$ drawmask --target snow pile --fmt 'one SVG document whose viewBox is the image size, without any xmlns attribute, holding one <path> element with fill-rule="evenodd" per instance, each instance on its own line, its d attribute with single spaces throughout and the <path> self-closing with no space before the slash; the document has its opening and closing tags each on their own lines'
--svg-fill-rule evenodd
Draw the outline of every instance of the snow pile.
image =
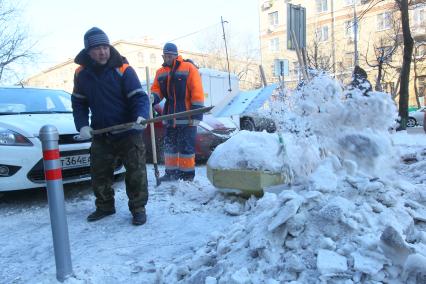
<svg viewBox="0 0 426 284">
<path fill-rule="evenodd" d="M 332 194 L 326 189 L 309 184 L 286 187 L 279 195 L 267 193 L 259 201 L 249 200 L 252 207 L 242 215 L 240 221 L 227 232 L 213 235 L 210 241 L 193 255 L 186 255 L 165 270 L 167 277 L 165 282 L 184 279 L 183 283 L 202 283 L 207 276 L 217 280 L 221 283 L 280 283 L 284 282 L 305 283 L 363 283 L 370 281 L 378 281 L 386 283 L 398 283 L 402 280 L 412 283 L 424 283 L 426 275 L 426 233 L 417 226 L 418 221 L 426 221 L 426 192 L 420 192 L 420 187 L 407 187 L 389 180 L 371 180 L 359 177 L 348 177 L 336 181 Z"/>
<path fill-rule="evenodd" d="M 297 176 L 295 184 L 275 186 L 274 190 L 280 189 L 279 194 L 266 192 L 261 200 L 249 199 L 241 209 L 239 222 L 225 232 L 213 234 L 209 242 L 192 254 L 185 255 L 163 270 L 159 281 L 165 283 L 179 282 L 186 283 L 372 283 L 376 282 L 393 283 L 426 283 L 426 208 L 426 193 L 423 186 L 402 181 L 394 166 L 397 154 L 388 130 L 394 123 L 396 116 L 395 106 L 387 94 L 373 92 L 369 98 L 352 91 L 349 97 L 335 81 L 323 75 L 319 75 L 288 99 L 289 111 L 283 115 L 280 128 L 287 131 L 284 135 L 286 159 Z M 251 159 L 259 161 L 263 155 L 268 158 L 262 160 L 266 165 L 278 163 L 283 157 L 265 155 L 265 147 L 238 158 L 240 152 L 234 150 L 235 160 L 245 160 L 249 165 Z M 259 137 L 257 141 L 267 145 L 266 133 L 256 134 L 243 132 L 233 137 L 235 145 L 244 142 L 247 135 Z M 277 134 L 269 136 L 275 141 L 267 147 L 276 147 Z M 226 155 L 221 158 L 227 161 L 230 156 Z M 255 149 L 260 145 L 245 147 Z"/>
<path fill-rule="evenodd" d="M 223 144 L 218 146 L 210 158 L 208 164 L 211 168 L 232 169 L 245 169 L 279 171 L 290 166 L 296 176 L 305 178 L 311 174 L 323 160 L 325 156 L 337 156 L 351 173 L 361 171 L 373 175 L 382 175 L 394 164 L 395 156 L 392 145 L 389 129 L 395 125 L 397 116 L 395 104 L 387 93 L 371 92 L 369 97 L 363 95 L 359 90 L 344 91 L 337 82 L 324 74 L 318 74 L 310 82 L 288 96 L 282 97 L 278 94 L 274 97 L 281 99 L 271 103 L 271 115 L 275 120 L 283 140 L 276 134 L 241 131 Z"/>
<path fill-rule="evenodd" d="M 344 91 L 338 82 L 323 74 L 318 74 L 310 82 L 283 99 L 283 103 L 273 105 L 279 110 L 283 109 L 287 110 L 283 112 L 272 111 L 280 131 L 290 133 L 292 137 L 286 137 L 289 158 L 289 162 L 297 175 L 304 177 L 308 175 L 321 163 L 324 156 L 335 155 L 342 160 L 345 166 L 371 174 L 381 175 L 388 170 L 384 165 L 391 166 L 395 160 L 390 137 L 389 129 L 395 125 L 397 116 L 396 106 L 388 94 L 379 92 L 371 92 L 369 96 L 363 96 L 360 90 Z M 297 154 L 305 151 L 309 151 L 306 159 L 297 159 Z"/>
<path fill-rule="evenodd" d="M 401 147 L 398 152 L 401 157 L 401 160 L 407 165 L 400 165 L 398 169 L 399 173 L 406 176 L 410 176 L 410 181 L 416 184 L 421 184 L 426 185 L 426 149 L 424 144 L 419 143 L 423 141 L 419 140 L 413 139 L 407 135 L 406 131 L 402 131 L 404 132 L 399 132 L 393 135 L 393 143 L 396 145 L 408 145 L 411 147 Z M 423 136 L 426 141 L 426 135 L 422 135 Z"/>
<path fill-rule="evenodd" d="M 275 133 L 267 133 L 253 132 L 242 130 L 222 144 L 217 147 L 208 160 L 208 164 L 211 168 L 261 170 L 266 171 L 279 172 L 283 169 L 284 161 L 276 158 L 280 155 L 280 149 L 279 136 Z"/>
</svg>

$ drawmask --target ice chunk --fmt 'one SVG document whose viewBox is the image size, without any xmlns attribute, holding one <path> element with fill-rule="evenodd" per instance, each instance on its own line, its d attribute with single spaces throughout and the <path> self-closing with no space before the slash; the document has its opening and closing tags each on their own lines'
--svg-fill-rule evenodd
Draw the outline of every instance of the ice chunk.
<svg viewBox="0 0 426 284">
<path fill-rule="evenodd" d="M 224 209 L 226 213 L 232 216 L 236 216 L 241 215 L 242 211 L 243 211 L 242 208 L 241 204 L 234 202 L 235 203 L 226 204 Z"/>
<path fill-rule="evenodd" d="M 319 166 L 310 177 L 313 185 L 314 189 L 323 192 L 331 192 L 335 191 L 337 187 L 338 181 L 334 168 L 333 164 L 331 160 L 328 160 Z"/>
<path fill-rule="evenodd" d="M 217 279 L 214 277 L 208 276 L 207 278 L 206 276 L 205 283 L 206 284 L 215 284 L 217 283 Z"/>
<path fill-rule="evenodd" d="M 235 284 L 247 284 L 251 283 L 250 276 L 249 272 L 248 272 L 247 268 L 241 268 L 241 269 L 237 271 L 231 276 L 230 283 Z"/>
<path fill-rule="evenodd" d="M 318 251 L 317 262 L 317 267 L 320 273 L 322 274 L 326 274 L 344 272 L 348 269 L 347 264 L 347 258 L 333 251 L 321 249 Z"/>
<path fill-rule="evenodd" d="M 355 252 L 351 254 L 354 259 L 354 268 L 355 270 L 364 272 L 364 273 L 372 275 L 378 273 L 383 267 L 383 261 L 370 257 L 360 254 L 360 252 Z"/>
<path fill-rule="evenodd" d="M 402 278 L 406 281 L 410 278 L 408 277 L 412 277 L 415 279 L 420 281 L 415 282 L 418 283 L 426 283 L 426 257 L 417 253 L 416 254 L 412 254 L 408 256 L 404 264 L 403 273 Z"/>
<path fill-rule="evenodd" d="M 408 255 L 411 254 L 412 250 L 405 242 L 401 236 L 398 231 L 397 231 L 391 226 L 387 226 L 380 237 L 381 242 L 381 246 L 386 256 L 392 259 L 396 264 L 400 264 L 404 263 Z"/>
<path fill-rule="evenodd" d="M 276 216 L 274 216 L 271 222 L 268 227 L 268 230 L 271 231 L 275 230 L 278 227 L 286 222 L 286 221 L 297 213 L 297 211 L 302 203 L 302 199 L 297 198 L 286 202 L 282 209 L 278 212 Z"/>
</svg>

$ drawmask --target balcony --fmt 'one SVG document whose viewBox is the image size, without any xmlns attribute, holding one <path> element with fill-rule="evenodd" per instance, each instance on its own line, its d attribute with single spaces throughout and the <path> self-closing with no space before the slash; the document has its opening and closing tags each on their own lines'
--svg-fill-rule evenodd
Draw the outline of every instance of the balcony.
<svg viewBox="0 0 426 284">
<path fill-rule="evenodd" d="M 424 25 L 416 25 L 411 28 L 412 38 L 417 42 L 422 41 L 426 41 L 426 26 Z"/>
</svg>

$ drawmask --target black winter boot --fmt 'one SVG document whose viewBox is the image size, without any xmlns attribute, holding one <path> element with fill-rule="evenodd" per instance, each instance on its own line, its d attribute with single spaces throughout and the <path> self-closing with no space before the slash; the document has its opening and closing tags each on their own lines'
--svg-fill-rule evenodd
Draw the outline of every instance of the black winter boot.
<svg viewBox="0 0 426 284">
<path fill-rule="evenodd" d="M 95 211 L 88 216 L 87 219 L 88 222 L 91 222 L 99 220 L 105 217 L 116 213 L 115 209 L 107 211 L 99 210 L 101 209 L 96 209 L 96 211 Z"/>
<path fill-rule="evenodd" d="M 183 173 L 180 178 L 181 180 L 186 181 L 190 181 L 192 182 L 194 180 L 194 176 L 196 176 L 192 173 Z"/>
<path fill-rule="evenodd" d="M 146 212 L 144 211 L 140 212 L 133 213 L 133 217 L 132 224 L 138 226 L 138 225 L 142 225 L 146 223 Z"/>
<path fill-rule="evenodd" d="M 159 179 L 160 182 L 169 182 L 176 181 L 178 179 L 176 175 L 166 174 L 161 177 Z"/>
</svg>

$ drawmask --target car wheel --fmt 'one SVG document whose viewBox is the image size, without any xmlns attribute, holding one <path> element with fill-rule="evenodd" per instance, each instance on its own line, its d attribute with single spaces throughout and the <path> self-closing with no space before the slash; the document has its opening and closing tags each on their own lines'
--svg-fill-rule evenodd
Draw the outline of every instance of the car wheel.
<svg viewBox="0 0 426 284">
<path fill-rule="evenodd" d="M 406 126 L 409 127 L 415 127 L 417 124 L 417 122 L 415 118 L 411 117 L 409 117 L 407 121 L 407 122 Z"/>
<path fill-rule="evenodd" d="M 255 129 L 255 125 L 253 121 L 249 118 L 246 118 L 242 120 L 240 124 L 240 128 L 244 130 L 253 131 L 257 130 Z"/>
</svg>

